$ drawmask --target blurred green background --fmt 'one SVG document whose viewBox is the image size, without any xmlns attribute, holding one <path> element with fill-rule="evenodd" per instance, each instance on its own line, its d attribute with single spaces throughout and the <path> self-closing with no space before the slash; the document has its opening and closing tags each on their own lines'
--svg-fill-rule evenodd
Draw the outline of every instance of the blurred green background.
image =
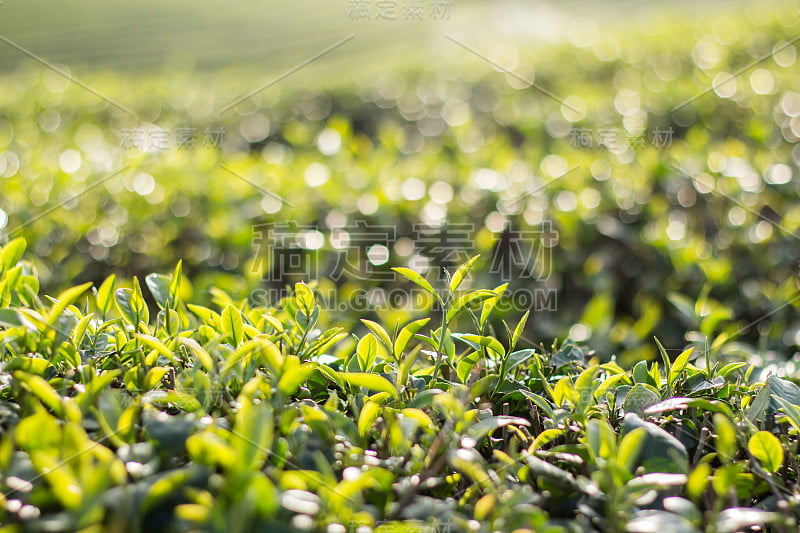
<svg viewBox="0 0 800 533">
<path fill-rule="evenodd" d="M 653 0 L 480 1 L 470 0 L 304 0 L 300 2 L 221 2 L 176 0 L 168 2 L 149 0 L 136 2 L 108 1 L 4 0 L 0 16 L 1 34 L 53 62 L 76 68 L 150 71 L 188 66 L 215 71 L 247 66 L 263 74 L 288 68 L 351 33 L 359 39 L 320 66 L 325 74 L 319 81 L 327 85 L 337 77 L 346 81 L 353 69 L 361 73 L 394 68 L 427 68 L 427 62 L 457 56 L 442 38 L 444 33 L 453 32 L 488 43 L 527 46 L 533 56 L 536 47 L 561 43 L 597 30 L 624 33 L 657 25 L 666 19 L 690 21 L 692 17 L 723 13 L 737 15 L 748 8 L 749 2 L 708 0 L 701 3 L 683 0 L 666 3 Z M 0 49 L 0 69 L 12 69 L 25 60 L 17 51 L 6 46 Z M 748 9 L 769 16 L 780 3 L 763 2 Z M 365 5 L 370 16 L 360 16 Z"/>
<path fill-rule="evenodd" d="M 406 1 L 396 1 L 396 20 L 375 20 L 378 1 L 368 2 L 369 19 L 353 20 L 354 2 L 247 3 L 175 2 L 5 2 L 0 7 L 0 230 L 2 238 L 26 236 L 47 292 L 114 273 L 129 277 L 169 269 L 182 257 L 198 302 L 207 300 L 210 286 L 219 286 L 244 298 L 295 280 L 289 275 L 265 281 L 276 265 L 265 262 L 256 241 L 258 225 L 290 222 L 319 231 L 300 243 L 300 259 L 322 278 L 319 286 L 346 304 L 357 290 L 393 286 L 375 276 L 330 279 L 338 232 L 357 223 L 396 227 L 387 262 L 369 261 L 365 245 L 359 261 L 379 272 L 420 259 L 413 242 L 414 225 L 473 224 L 472 252 L 484 254 L 483 268 L 471 285 L 492 287 L 510 280 L 510 291 L 551 290 L 557 293 L 557 309 L 536 309 L 526 336 L 537 342 L 570 335 L 608 357 L 616 353 L 624 364 L 655 356 L 653 335 L 672 348 L 691 343 L 724 356 L 758 358 L 762 363 L 793 358 L 800 339 L 797 287 L 799 212 L 797 183 L 800 129 L 797 47 L 800 19 L 796 2 L 470 2 L 454 0 L 446 20 L 433 20 L 430 1 L 423 2 L 422 20 L 405 20 Z M 503 250 L 503 229 L 534 231 L 551 220 L 558 234 L 537 266 L 543 279 L 491 275 L 490 259 Z M 409 301 L 397 306 L 350 307 L 331 321 L 376 315 L 390 322 L 421 310 Z M 197 147 L 148 146 L 161 133 L 173 138 L 182 129 L 194 130 Z M 427 256 L 430 278 L 453 261 Z M 614 149 L 598 144 L 602 133 L 614 130 L 620 145 Z M 206 131 L 225 131 L 219 146 L 203 146 Z M 653 144 L 654 131 L 671 131 L 669 146 Z M 133 133 L 144 137 L 147 149 L 126 147 Z M 576 145 L 577 131 L 589 132 L 593 146 Z M 308 65 L 303 64 L 338 43 L 337 47 Z"/>
</svg>

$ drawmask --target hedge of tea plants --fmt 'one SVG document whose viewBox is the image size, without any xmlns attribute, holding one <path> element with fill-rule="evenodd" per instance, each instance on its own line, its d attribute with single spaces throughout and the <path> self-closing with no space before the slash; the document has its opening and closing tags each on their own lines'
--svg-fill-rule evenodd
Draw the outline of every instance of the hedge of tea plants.
<svg viewBox="0 0 800 533">
<path fill-rule="evenodd" d="M 385 531 L 682 532 L 797 531 L 800 406 L 798 379 L 797 263 L 800 114 L 795 6 L 772 4 L 689 22 L 664 20 L 646 32 L 609 33 L 589 23 L 546 51 L 518 46 L 515 74 L 503 73 L 468 51 L 483 45 L 468 42 L 459 61 L 322 88 L 309 71 L 238 101 L 253 73 L 80 73 L 84 87 L 36 65 L 0 77 L 0 495 L 0 531 Z M 264 231 L 287 230 L 290 243 L 265 242 Z M 546 290 L 542 305 L 518 297 Z"/>
<path fill-rule="evenodd" d="M 482 268 L 479 283 L 495 286 L 512 280 L 511 295 L 533 284 L 557 292 L 557 312 L 544 312 L 529 326 L 538 338 L 552 339 L 569 331 L 602 353 L 617 353 L 625 364 L 659 358 L 650 337 L 720 349 L 735 358 L 788 359 L 796 346 L 800 324 L 796 319 L 798 207 L 796 203 L 800 129 L 795 6 L 744 7 L 741 15 L 711 14 L 692 22 L 665 20 L 646 32 L 608 33 L 591 24 L 545 52 L 519 45 L 516 75 L 507 75 L 451 42 L 460 60 L 399 74 L 362 77 L 352 84 L 325 87 L 307 70 L 232 106 L 248 89 L 240 76 L 204 72 L 76 74 L 110 102 L 36 64 L 1 78 L 0 137 L 4 238 L 27 237 L 43 288 L 52 293 L 79 282 L 100 282 L 112 273 L 127 279 L 169 269 L 179 258 L 197 289 L 196 301 L 208 303 L 207 288 L 214 284 L 241 298 L 263 287 L 267 277 L 281 287 L 316 278 L 348 308 L 354 287 L 392 287 L 384 281 L 391 267 L 413 266 L 419 255 L 432 277 L 480 252 L 486 259 L 503 246 L 504 230 L 524 235 L 553 224 L 544 259 L 538 260 L 536 279 L 519 281 L 521 268 L 500 276 Z M 391 228 L 391 235 L 374 239 L 389 252 L 376 276 L 333 277 L 338 231 L 347 230 L 351 238 L 362 228 Z M 257 227 L 286 224 L 313 232 L 312 242 L 298 239 L 308 268 L 298 276 L 276 270 L 257 243 Z M 418 244 L 419 228 L 444 225 L 472 228 L 447 258 Z M 491 57 L 492 43 L 463 43 Z M 372 318 L 396 319 L 397 309 L 384 309 Z M 525 310 L 519 305 L 507 318 L 518 319 Z M 368 263 L 365 250 L 357 251 L 358 261 Z"/>
<path fill-rule="evenodd" d="M 771 531 L 796 531 L 798 515 L 797 472 L 800 387 L 743 362 L 725 364 L 690 348 L 672 359 L 656 339 L 662 358 L 653 364 L 642 360 L 627 371 L 614 362 L 604 362 L 570 339 L 549 346 L 523 347 L 519 340 L 529 315 L 506 326 L 507 336 L 493 336 L 486 325 L 507 285 L 486 289 L 462 289 L 478 257 L 451 273 L 447 287 L 436 287 L 413 270 L 400 268 L 396 272 L 438 300 L 442 312 L 392 324 L 361 320 L 368 333 L 355 335 L 352 322 L 324 328 L 313 285 L 298 283 L 293 294 L 274 307 L 254 307 L 217 289 L 210 307 L 184 301 L 181 263 L 171 275 L 152 274 L 121 287 L 112 275 L 96 288 L 89 283 L 70 288 L 54 297 L 40 296 L 36 269 L 24 256 L 26 242 L 18 238 L 0 250 L 0 431 L 0 478 L 3 531 L 396 531 L 581 531 L 749 531 L 750 526 L 769 526 Z M 149 293 L 158 306 L 151 314 L 143 295 Z"/>
</svg>

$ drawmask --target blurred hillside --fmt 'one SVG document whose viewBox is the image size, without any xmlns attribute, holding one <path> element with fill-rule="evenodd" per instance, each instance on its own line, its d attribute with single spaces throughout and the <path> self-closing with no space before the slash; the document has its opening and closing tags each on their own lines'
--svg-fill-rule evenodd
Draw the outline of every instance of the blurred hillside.
<svg viewBox="0 0 800 533">
<path fill-rule="evenodd" d="M 322 62 L 320 74 L 327 81 L 359 71 L 411 66 L 419 67 L 434 59 L 454 60 L 452 45 L 442 38 L 444 34 L 460 35 L 486 43 L 524 43 L 544 45 L 585 38 L 601 31 L 625 32 L 639 30 L 670 17 L 693 17 L 724 13 L 739 14 L 742 9 L 753 10 L 753 16 L 765 16 L 784 2 L 758 2 L 758 7 L 741 1 L 706 0 L 702 2 L 678 0 L 667 3 L 650 0 L 623 0 L 592 2 L 584 0 L 531 2 L 519 1 L 480 2 L 467 0 L 386 0 L 306 0 L 302 2 L 224 2 L 178 0 L 167 2 L 152 0 L 130 2 L 117 0 L 105 1 L 7 0 L 0 4 L 0 36 L 45 59 L 77 70 L 114 69 L 224 69 L 244 65 L 264 72 L 284 70 L 351 35 L 357 38 Z M 0 71 L 7 71 L 32 59 L 7 43 L 0 43 Z"/>
</svg>

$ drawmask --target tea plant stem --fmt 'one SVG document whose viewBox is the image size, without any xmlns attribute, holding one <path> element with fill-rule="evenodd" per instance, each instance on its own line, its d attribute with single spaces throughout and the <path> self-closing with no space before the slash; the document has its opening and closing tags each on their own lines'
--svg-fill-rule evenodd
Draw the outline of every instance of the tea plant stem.
<svg viewBox="0 0 800 533">
<path fill-rule="evenodd" d="M 449 309 L 449 299 L 443 306 L 441 327 L 437 349 L 435 363 L 433 373 L 433 378 L 437 378 L 439 373 L 443 358 L 443 347 L 446 341 L 446 337 L 449 325 L 447 318 L 447 314 Z"/>
</svg>

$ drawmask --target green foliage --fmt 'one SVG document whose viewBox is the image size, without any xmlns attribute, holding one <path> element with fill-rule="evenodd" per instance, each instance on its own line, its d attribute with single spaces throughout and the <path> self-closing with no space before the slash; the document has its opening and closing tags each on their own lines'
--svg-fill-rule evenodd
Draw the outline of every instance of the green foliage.
<svg viewBox="0 0 800 533">
<path fill-rule="evenodd" d="M 370 320 L 322 331 L 315 326 L 324 319 L 311 284 L 301 283 L 275 307 L 253 307 L 217 292 L 217 309 L 184 304 L 177 289 L 180 267 L 171 276 L 147 275 L 147 285 L 156 296 L 157 318 L 143 302 L 138 282 L 116 289 L 116 309 L 110 302 L 116 281 L 109 277 L 92 295 L 85 284 L 25 306 L 17 287 L 10 294 L 14 304 L 3 309 L 0 342 L 3 387 L 0 391 L 0 485 L 4 493 L 3 522 L 33 530 L 40 519 L 67 529 L 89 528 L 253 531 L 307 523 L 320 531 L 338 524 L 372 526 L 388 521 L 443 521 L 462 531 L 475 519 L 492 531 L 536 525 L 540 531 L 624 531 L 664 523 L 681 524 L 681 531 L 765 524 L 788 532 L 800 517 L 792 496 L 797 480 L 785 467 L 796 460 L 796 428 L 786 434 L 778 429 L 800 421 L 793 383 L 773 376 L 764 383 L 745 379 L 740 369 L 702 368 L 690 363 L 690 349 L 659 364 L 640 363 L 627 373 L 613 362 L 601 364 L 574 341 L 518 348 L 520 325 L 505 341 L 485 332 L 478 316 L 448 333 L 447 296 L 440 316 L 420 318 L 388 329 Z M 16 243 L 12 248 L 17 263 L 4 269 L 0 283 L 26 264 Z M 491 293 L 480 301 L 485 315 L 493 311 L 486 303 L 500 291 L 471 290 L 473 294 Z M 451 279 L 450 288 L 455 291 L 474 260 Z M 744 508 L 734 516 L 728 507 Z"/>
<path fill-rule="evenodd" d="M 760 462 L 762 467 L 769 473 L 776 473 L 783 466 L 784 454 L 780 440 L 770 432 L 766 431 L 759 431 L 750 438 L 748 442 L 748 448 L 751 454 Z"/>
<path fill-rule="evenodd" d="M 110 271 L 121 281 L 139 277 L 146 300 L 161 309 L 180 307 L 179 296 L 206 307 L 215 299 L 208 287 L 225 289 L 234 304 L 253 292 L 273 265 L 254 244 L 253 225 L 288 223 L 315 227 L 327 237 L 338 227 L 325 218 L 403 229 L 428 224 L 426 205 L 437 205 L 430 191 L 453 190 L 446 208 L 448 223 L 475 225 L 471 254 L 481 254 L 484 262 L 502 243 L 502 231 L 484 221 L 499 219 L 512 231 L 540 231 L 539 221 L 552 221 L 559 240 L 537 264 L 559 289 L 558 310 L 545 320 L 529 320 L 528 332 L 549 340 L 578 323 L 591 347 L 605 354 L 616 353 L 625 366 L 660 356 L 650 339 L 689 339 L 698 356 L 705 348 L 728 363 L 756 353 L 785 353 L 797 329 L 791 316 L 798 306 L 793 236 L 800 230 L 797 171 L 794 44 L 780 48 L 798 33 L 797 9 L 787 3 L 733 17 L 713 12 L 694 21 L 659 21 L 645 33 L 627 32 L 601 38 L 588 31 L 586 46 L 554 45 L 547 50 L 520 48 L 519 64 L 536 65 L 536 84 L 586 110 L 578 115 L 534 90 L 516 90 L 488 64 L 452 61 L 395 77 L 374 76 L 372 70 L 356 85 L 323 92 L 299 74 L 220 115 L 196 112 L 242 92 L 242 77 L 192 72 L 179 75 L 81 73 L 80 80 L 140 115 L 135 120 L 74 83 L 54 86 L 35 63 L 0 79 L 0 143 L 2 182 L 0 239 L 24 236 L 34 250 L 38 279 L 22 271 L 14 284 L 40 283 L 48 294 L 56 294 L 76 280 L 101 283 Z M 503 308 L 488 325 L 502 331 L 501 319 L 515 324 L 525 309 L 508 310 L 507 303 L 529 278 L 500 277 L 485 268 L 460 273 L 432 257 L 432 268 L 449 267 L 453 276 L 443 288 L 433 281 L 419 285 L 434 300 L 467 287 L 496 288 L 507 283 L 506 300 L 483 293 L 450 305 L 450 320 L 468 319 L 467 302 Z M 224 128 L 225 149 L 145 151 L 121 148 L 121 131 L 153 126 L 171 134 L 182 128 Z M 618 144 L 645 141 L 632 152 L 575 146 L 571 130 L 589 130 L 596 136 L 607 127 L 616 130 Z M 335 248 L 327 238 L 322 248 L 297 250 L 323 277 Z M 739 71 L 736 95 L 724 99 L 709 90 L 716 75 Z M 378 319 L 389 328 L 412 317 L 406 308 L 364 317 L 361 311 L 341 311 L 352 319 Z M 393 241 L 383 275 L 393 266 L 419 282 L 405 255 L 395 254 Z M 347 304 L 353 293 L 351 284 L 335 284 L 328 275 L 319 285 Z M 187 278 L 167 288 L 164 274 L 181 256 Z M 331 178 L 311 187 L 303 179 L 311 165 L 324 165 Z M 17 263 L 21 239 L 0 258 L 0 271 Z M 59 154 L 80 155 L 80 169 L 67 172 L 59 166 Z M 268 137 L 256 140 L 246 134 L 254 121 L 268 124 Z M 653 146 L 654 131 L 673 131 L 669 147 Z M 403 197 L 403 186 L 413 177 L 426 194 Z M 321 153 L 318 139 L 338 138 L 336 153 Z M 82 183 L 94 183 L 66 206 L 56 207 Z M 111 163 L 127 170 L 105 181 L 103 167 Z M 474 49 L 486 52 L 495 44 L 477 41 Z M 753 327 L 750 321 L 769 313 L 770 320 Z M 135 180 L 153 181 L 153 187 L 133 187 Z M 0 286 L 0 307 L 5 307 L 8 291 Z M 287 286 L 305 280 L 286 277 Z M 49 216 L 36 216 L 45 204 Z"/>
<path fill-rule="evenodd" d="M 491 68 L 413 73 L 401 80 L 370 80 L 360 88 L 324 94 L 303 86 L 286 97 L 262 95 L 221 119 L 231 137 L 224 150 L 130 154 L 116 146 L 127 119 L 73 85 L 60 89 L 31 69 L 0 79 L 3 245 L 0 249 L 0 528 L 4 531 L 352 531 L 448 523 L 450 531 L 525 532 L 747 531 L 756 526 L 780 533 L 798 531 L 800 400 L 796 361 L 773 360 L 797 343 L 795 237 L 800 227 L 797 180 L 788 180 L 800 161 L 795 58 L 765 56 L 774 42 L 794 40 L 796 17 L 777 10 L 749 20 L 723 19 L 707 34 L 688 23 L 577 50 L 556 48 L 536 59 L 537 83 L 583 101 L 591 111 L 576 119 L 534 91 L 513 89 Z M 447 222 L 475 224 L 474 256 L 461 265 L 441 264 L 445 280 L 415 271 L 394 242 L 384 273 L 400 276 L 382 288 L 417 289 L 420 299 L 404 308 L 330 311 L 321 289 L 330 290 L 346 304 L 354 282 L 286 278 L 287 295 L 272 302 L 249 299 L 269 268 L 253 248 L 253 225 L 291 221 L 333 231 L 327 218 L 411 227 L 427 220 L 420 214 L 445 208 L 431 191 L 448 189 Z M 528 280 L 493 274 L 488 259 L 504 238 L 490 220 L 501 219 L 509 230 L 536 230 L 538 221 L 552 220 L 559 237 L 544 268 L 561 289 L 558 311 L 547 315 L 505 305 Z M 217 95 L 197 88 L 197 78 L 133 82 L 96 75 L 91 84 L 139 109 L 158 109 L 159 128 L 188 126 Z M 616 120 L 629 131 L 638 125 L 675 131 L 670 151 L 646 146 L 632 154 L 570 146 L 569 128 L 595 128 Z M 769 91 L 743 81 L 731 99 L 708 93 L 678 110 L 673 106 L 709 87 L 714 73 L 749 65 L 769 73 Z M 322 154 L 332 179 L 312 187 L 300 178 L 321 159 L 318 140 L 322 134 L 340 139 L 338 152 Z M 98 157 L 125 161 L 131 173 L 95 182 Z M 268 106 L 269 138 L 253 141 L 239 134 Z M 60 168 L 58 154 L 70 149 L 82 156 L 77 176 Z M 70 196 L 79 177 L 86 191 L 43 216 L 34 208 Z M 420 176 L 427 196 L 402 198 L 407 176 Z M 333 249 L 325 242 L 322 249 L 302 249 L 303 258 L 319 266 Z M 277 204 L 249 182 L 299 202 Z M 219 179 L 222 167 L 247 177 Z M 136 187 L 132 180 L 150 177 L 153 187 Z M 172 105 L 186 91 L 195 103 Z M 40 141 L 54 115 L 59 125 Z"/>
</svg>

